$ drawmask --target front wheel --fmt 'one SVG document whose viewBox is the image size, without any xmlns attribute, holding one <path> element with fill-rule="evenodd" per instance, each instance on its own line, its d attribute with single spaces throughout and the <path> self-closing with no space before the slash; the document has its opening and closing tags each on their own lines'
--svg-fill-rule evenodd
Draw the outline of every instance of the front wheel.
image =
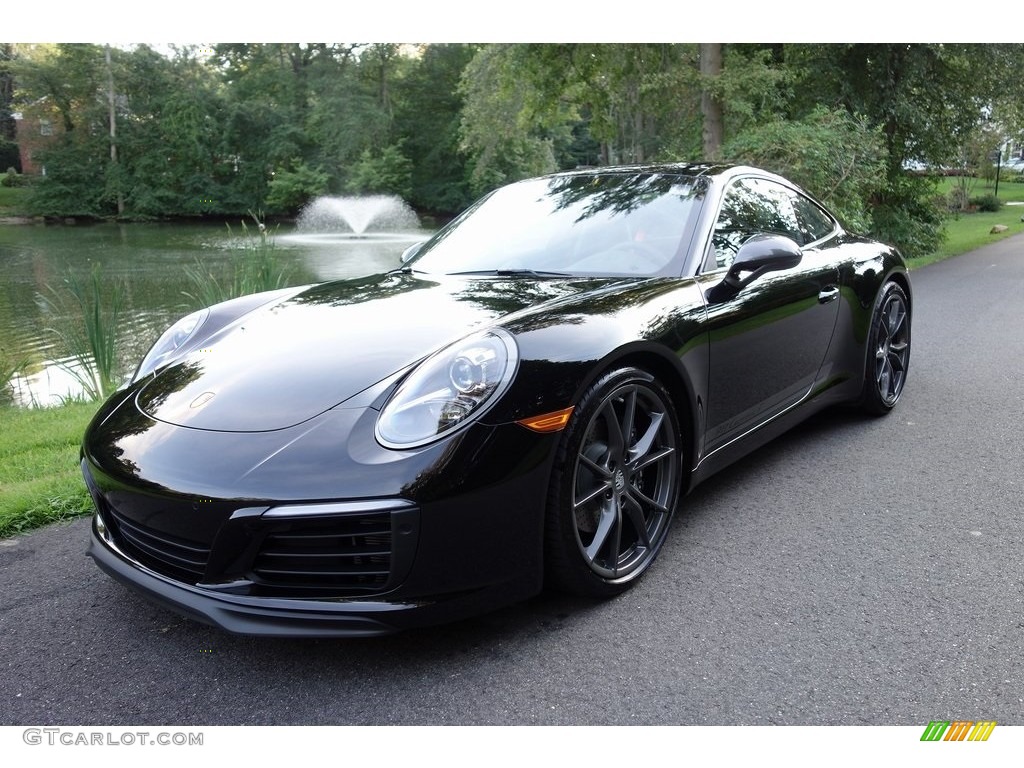
<svg viewBox="0 0 1024 768">
<path fill-rule="evenodd" d="M 888 282 L 882 288 L 871 323 L 868 355 L 862 399 L 862 407 L 870 414 L 883 415 L 889 412 L 899 400 L 905 385 L 909 364 L 911 333 L 911 319 L 908 299 L 902 288 L 896 282 Z"/>
<path fill-rule="evenodd" d="M 624 591 L 644 573 L 657 556 L 666 536 L 681 487 L 683 453 L 678 420 L 670 395 L 650 374 L 635 368 L 623 368 L 605 375 L 588 390 L 577 407 L 563 438 L 550 493 L 547 528 L 547 576 L 553 585 L 574 594 L 608 596 Z"/>
</svg>

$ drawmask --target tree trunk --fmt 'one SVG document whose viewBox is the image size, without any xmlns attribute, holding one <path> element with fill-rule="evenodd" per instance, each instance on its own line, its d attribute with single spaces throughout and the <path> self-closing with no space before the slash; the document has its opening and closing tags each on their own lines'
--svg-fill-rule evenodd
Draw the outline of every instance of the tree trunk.
<svg viewBox="0 0 1024 768">
<path fill-rule="evenodd" d="M 117 168 L 118 160 L 116 133 L 116 120 L 115 97 L 110 49 L 109 44 L 105 48 L 105 58 L 107 73 L 109 120 L 110 150 L 111 163 Z M 119 177 L 114 177 L 118 179 L 117 206 L 118 215 L 124 215 L 124 200 Z"/>
<path fill-rule="evenodd" d="M 16 123 L 10 108 L 14 97 L 14 78 L 9 65 L 14 60 L 14 46 L 10 43 L 0 43 L 0 138 L 12 142 L 16 141 Z M 5 168 L 0 168 L 0 172 L 4 172 Z"/>
<path fill-rule="evenodd" d="M 724 135 L 722 103 L 708 88 L 710 80 L 719 76 L 722 69 L 722 43 L 699 44 L 700 72 L 704 81 L 701 96 L 701 109 L 703 117 L 703 147 L 705 160 L 716 160 L 720 158 Z"/>
</svg>

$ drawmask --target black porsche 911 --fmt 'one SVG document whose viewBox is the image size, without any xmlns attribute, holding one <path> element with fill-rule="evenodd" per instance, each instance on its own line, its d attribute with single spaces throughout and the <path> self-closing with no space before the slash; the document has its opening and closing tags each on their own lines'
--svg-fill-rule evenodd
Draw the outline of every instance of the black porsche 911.
<svg viewBox="0 0 1024 768">
<path fill-rule="evenodd" d="M 489 194 L 383 274 L 238 298 L 184 317 L 158 340 L 129 382 L 102 406 L 83 439 L 82 469 L 96 506 L 90 554 L 106 572 L 175 611 L 234 632 L 265 635 L 358 636 L 447 621 L 527 598 L 548 585 L 582 595 L 614 595 L 635 583 L 656 559 L 681 496 L 715 472 L 822 408 L 845 402 L 877 415 L 894 408 L 904 388 L 909 363 L 912 297 L 905 263 L 893 248 L 850 234 L 822 205 L 788 181 L 755 168 L 699 165 L 589 169 L 515 183 Z"/>
</svg>

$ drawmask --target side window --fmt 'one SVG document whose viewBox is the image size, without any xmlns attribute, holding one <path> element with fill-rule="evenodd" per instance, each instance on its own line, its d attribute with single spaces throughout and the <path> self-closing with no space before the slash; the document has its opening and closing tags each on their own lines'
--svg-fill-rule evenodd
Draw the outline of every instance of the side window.
<svg viewBox="0 0 1024 768">
<path fill-rule="evenodd" d="M 800 244 L 806 241 L 794 208 L 791 190 L 774 182 L 761 179 L 748 178 L 738 180 L 726 192 L 712 236 L 713 247 L 705 267 L 706 271 L 730 266 L 740 246 L 755 234 L 764 233 L 785 235 Z"/>
<path fill-rule="evenodd" d="M 836 223 L 830 216 L 811 200 L 797 193 L 793 193 L 794 205 L 803 237 L 802 242 L 798 240 L 801 245 L 817 241 L 827 237 L 835 231 Z"/>
</svg>

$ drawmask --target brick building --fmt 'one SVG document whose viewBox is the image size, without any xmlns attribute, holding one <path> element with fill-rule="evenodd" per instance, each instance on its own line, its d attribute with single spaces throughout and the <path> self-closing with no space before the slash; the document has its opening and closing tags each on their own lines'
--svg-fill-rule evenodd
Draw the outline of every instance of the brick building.
<svg viewBox="0 0 1024 768">
<path fill-rule="evenodd" d="M 52 108 L 44 98 L 21 111 L 13 114 L 16 126 L 16 139 L 19 149 L 22 173 L 27 174 L 45 174 L 45 168 L 34 158 L 38 152 L 53 142 L 62 131 L 62 127 L 57 110 Z"/>
</svg>

